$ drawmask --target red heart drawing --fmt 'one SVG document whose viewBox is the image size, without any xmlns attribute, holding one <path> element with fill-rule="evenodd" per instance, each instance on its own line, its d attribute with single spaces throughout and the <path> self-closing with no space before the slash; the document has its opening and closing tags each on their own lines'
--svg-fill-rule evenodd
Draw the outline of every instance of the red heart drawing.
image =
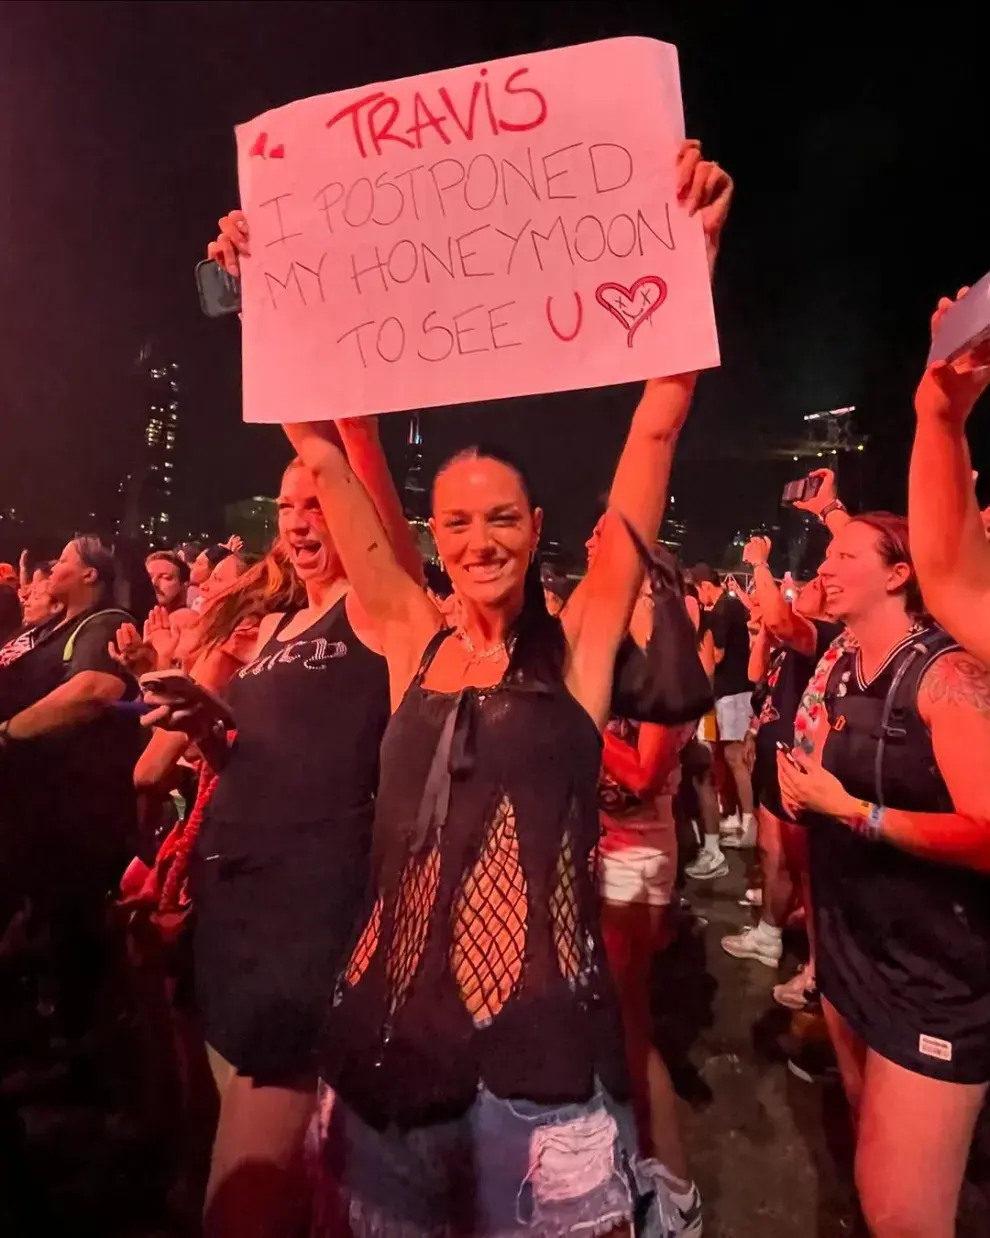
<svg viewBox="0 0 990 1238">
<path fill-rule="evenodd" d="M 627 346 L 631 348 L 634 334 L 643 323 L 647 322 L 664 301 L 667 293 L 667 284 L 657 276 L 650 275 L 639 278 L 628 288 L 613 282 L 604 283 L 597 288 L 595 295 L 598 302 L 605 309 L 627 330 Z"/>
<path fill-rule="evenodd" d="M 264 157 L 267 140 L 268 136 L 266 132 L 261 132 L 256 139 L 249 151 L 249 157 L 259 156 Z"/>
<path fill-rule="evenodd" d="M 279 144 L 271 149 L 269 152 L 269 158 L 276 159 L 280 159 L 284 158 L 284 144 Z"/>
</svg>

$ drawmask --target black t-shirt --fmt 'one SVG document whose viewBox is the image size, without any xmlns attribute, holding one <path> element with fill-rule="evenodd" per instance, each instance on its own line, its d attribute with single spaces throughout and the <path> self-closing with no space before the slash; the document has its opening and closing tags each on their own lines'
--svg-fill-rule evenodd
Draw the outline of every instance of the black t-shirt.
<svg viewBox="0 0 990 1238">
<path fill-rule="evenodd" d="M 818 663 L 833 641 L 844 630 L 841 624 L 811 619 L 816 635 L 814 653 L 808 657 L 791 649 L 781 649 L 774 656 L 767 675 L 767 690 L 759 710 L 760 727 L 757 739 L 758 749 L 776 760 L 775 751 L 778 739 L 790 747 L 794 742 L 794 721 L 801 699 Z"/>
<path fill-rule="evenodd" d="M 751 688 L 748 672 L 750 645 L 748 629 L 748 611 L 740 601 L 724 592 L 722 596 L 708 614 L 708 626 L 712 633 L 716 651 L 724 650 L 724 657 L 717 663 L 714 675 L 714 694 L 717 699 L 749 692 Z"/>
<path fill-rule="evenodd" d="M 99 844 L 119 840 L 133 830 L 135 819 L 133 769 L 143 741 L 138 720 L 108 708 L 92 721 L 31 740 L 13 740 L 0 754 L 0 819 L 15 829 L 32 831 L 39 843 L 72 836 Z M 96 671 L 119 678 L 124 684 L 123 699 L 135 699 L 138 686 L 109 655 L 108 646 L 120 625 L 131 618 L 122 612 L 90 610 L 65 623 L 56 618 L 37 633 L 33 647 L 7 666 L 0 667 L 0 721 L 7 721 L 83 671 Z"/>
</svg>

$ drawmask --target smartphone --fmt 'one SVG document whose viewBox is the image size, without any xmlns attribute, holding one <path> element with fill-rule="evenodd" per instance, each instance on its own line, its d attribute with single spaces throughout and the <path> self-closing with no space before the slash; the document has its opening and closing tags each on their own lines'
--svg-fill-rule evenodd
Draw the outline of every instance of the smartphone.
<svg viewBox="0 0 990 1238">
<path fill-rule="evenodd" d="M 785 504 L 793 504 L 798 501 L 804 501 L 817 495 L 820 490 L 824 480 L 822 476 L 813 474 L 787 483 L 783 489 L 781 501 Z"/>
<path fill-rule="evenodd" d="M 113 703 L 112 708 L 119 713 L 129 716 L 139 718 L 152 711 L 155 707 L 142 700 L 118 701 Z"/>
<path fill-rule="evenodd" d="M 211 318 L 218 318 L 241 312 L 241 287 L 239 277 L 230 274 L 215 262 L 208 259 L 198 263 L 195 271 L 201 309 L 204 314 Z"/>
<path fill-rule="evenodd" d="M 793 755 L 792 748 L 779 739 L 776 743 L 776 748 L 795 769 L 801 770 L 801 767 L 795 759 Z"/>
<path fill-rule="evenodd" d="M 990 336 L 990 272 L 972 286 L 964 296 L 947 310 L 932 341 L 928 359 L 929 366 L 936 361 L 951 360 L 963 352 L 979 344 Z"/>
<path fill-rule="evenodd" d="M 198 683 L 182 672 L 177 670 L 152 671 L 140 677 L 139 684 L 141 689 L 165 696 L 177 697 L 191 705 L 204 705 L 221 720 L 228 730 L 236 729 L 236 723 L 228 705 L 223 699 L 209 689 Z"/>
</svg>

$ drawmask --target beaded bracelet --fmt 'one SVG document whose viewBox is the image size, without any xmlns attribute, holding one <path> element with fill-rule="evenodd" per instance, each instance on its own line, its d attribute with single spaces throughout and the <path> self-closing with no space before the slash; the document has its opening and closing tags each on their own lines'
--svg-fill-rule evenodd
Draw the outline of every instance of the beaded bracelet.
<svg viewBox="0 0 990 1238">
<path fill-rule="evenodd" d="M 883 833 L 883 820 L 885 811 L 883 807 L 864 801 L 859 802 L 859 811 L 851 818 L 850 825 L 853 832 L 871 842 L 879 841 Z"/>
</svg>

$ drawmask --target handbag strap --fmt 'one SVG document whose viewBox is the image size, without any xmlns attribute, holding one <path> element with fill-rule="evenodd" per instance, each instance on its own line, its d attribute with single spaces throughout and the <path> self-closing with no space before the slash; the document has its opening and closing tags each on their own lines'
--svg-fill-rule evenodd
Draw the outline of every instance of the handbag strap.
<svg viewBox="0 0 990 1238">
<path fill-rule="evenodd" d="M 680 591 L 677 575 L 655 550 L 647 545 L 637 530 L 623 513 L 619 513 L 639 557 L 650 580 L 652 592 Z"/>
</svg>

